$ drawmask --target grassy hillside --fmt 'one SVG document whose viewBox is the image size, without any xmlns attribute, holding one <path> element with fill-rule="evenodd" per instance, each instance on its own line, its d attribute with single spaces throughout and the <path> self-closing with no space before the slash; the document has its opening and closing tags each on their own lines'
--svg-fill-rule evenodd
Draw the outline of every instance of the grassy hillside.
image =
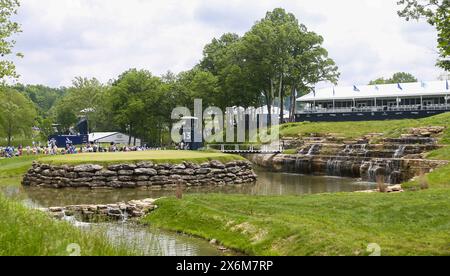
<svg viewBox="0 0 450 276">
<path fill-rule="evenodd" d="M 397 194 L 365 193 L 348 193 L 313 195 L 294 197 L 290 196 L 264 197 L 210 194 L 206 195 L 189 195 L 181 200 L 166 198 L 158 201 L 159 209 L 143 220 L 157 226 L 198 236 L 208 239 L 217 239 L 225 246 L 254 255 L 368 255 L 367 246 L 373 243 L 380 245 L 382 255 L 450 255 L 450 212 L 450 166 L 446 166 L 424 176 L 430 190 L 412 191 Z M 281 136 L 297 137 L 308 136 L 312 133 L 330 134 L 347 139 L 359 138 L 370 133 L 382 133 L 384 137 L 398 137 L 414 127 L 435 126 L 447 127 L 440 138 L 440 143 L 447 146 L 428 154 L 428 158 L 450 160 L 450 113 L 418 120 L 374 121 L 370 122 L 310 123 L 299 123 L 282 125 Z M 403 185 L 407 188 L 420 189 L 420 181 L 416 180 Z"/>
<path fill-rule="evenodd" d="M 408 129 L 416 127 L 433 126 L 445 126 L 447 128 L 441 138 L 440 142 L 444 144 L 450 144 L 450 112 L 427 118 L 414 120 L 414 119 L 397 120 L 375 121 L 349 122 L 323 122 L 313 123 L 309 122 L 285 124 L 281 126 L 280 133 L 282 137 L 295 137 L 308 136 L 312 133 L 325 134 L 333 133 L 337 136 L 349 139 L 358 138 L 370 133 L 383 133 L 385 137 L 399 137 L 402 133 L 407 133 Z"/>
<path fill-rule="evenodd" d="M 86 233 L 65 222 L 55 221 L 42 212 L 24 207 L 21 203 L 5 198 L 0 192 L 0 256 L 50 256 L 59 255 L 66 256 L 71 253 L 66 248 L 71 244 L 79 244 L 81 251 L 81 255 L 85 256 L 98 255 L 102 256 L 107 255 L 128 255 L 138 253 L 124 246 L 112 245 L 102 233 Z M 27 171 L 35 157 L 34 155 L 29 157 L 24 157 L 0 160 L 0 185 L 10 185 L 10 183 L 20 183 L 17 181 L 10 181 L 10 177 L 20 178 L 23 173 Z"/>
<path fill-rule="evenodd" d="M 252 255 L 368 255 L 367 246 L 374 242 L 381 247 L 382 255 L 450 255 L 450 212 L 450 190 L 430 190 L 421 192 L 412 192 L 397 194 L 375 194 L 353 193 L 314 195 L 295 197 L 290 196 L 266 197 L 228 195 L 190 195 L 180 200 L 173 198 L 167 198 L 157 201 L 160 208 L 145 219 L 153 225 L 202 237 L 221 241 L 224 246 L 236 249 Z"/>
<path fill-rule="evenodd" d="M 77 229 L 68 223 L 56 221 L 50 218 L 45 214 L 41 212 L 28 209 L 21 204 L 9 200 L 0 195 L 0 236 L 0 256 L 68 256 L 72 251 L 68 250 L 68 246 L 72 244 L 78 244 L 81 250 L 80 253 L 83 256 L 103 256 L 129 255 L 133 252 L 125 247 L 111 245 L 103 234 L 99 233 L 94 233 L 88 234 Z"/>
</svg>

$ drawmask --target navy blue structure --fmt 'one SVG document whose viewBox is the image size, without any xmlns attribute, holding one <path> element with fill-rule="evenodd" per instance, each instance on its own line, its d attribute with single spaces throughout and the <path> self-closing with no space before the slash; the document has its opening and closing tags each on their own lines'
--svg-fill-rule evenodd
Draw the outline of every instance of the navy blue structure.
<svg viewBox="0 0 450 276">
<path fill-rule="evenodd" d="M 415 111 L 388 111 L 366 112 L 342 112 L 330 113 L 304 113 L 295 115 L 296 122 L 332 122 L 355 121 L 361 121 L 384 120 L 409 119 L 416 119 L 428 117 L 444 113 L 450 110 L 417 110 Z"/>
<path fill-rule="evenodd" d="M 58 147 L 63 148 L 67 146 L 68 145 L 78 145 L 87 144 L 88 142 L 88 135 L 53 135 L 48 137 L 49 141 L 53 141 L 56 145 Z"/>
<path fill-rule="evenodd" d="M 82 118 L 84 119 L 81 119 L 77 125 L 78 133 L 80 133 L 82 135 L 87 135 L 89 134 L 88 127 L 88 120 L 86 118 Z"/>
</svg>

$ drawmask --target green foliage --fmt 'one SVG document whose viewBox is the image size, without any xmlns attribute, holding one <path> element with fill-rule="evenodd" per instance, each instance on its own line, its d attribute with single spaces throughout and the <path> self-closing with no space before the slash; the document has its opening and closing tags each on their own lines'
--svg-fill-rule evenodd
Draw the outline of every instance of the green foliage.
<svg viewBox="0 0 450 276">
<path fill-rule="evenodd" d="M 0 208 L 2 211 L 0 214 L 0 256 L 69 256 L 70 252 L 67 251 L 67 247 L 71 244 L 79 244 L 82 256 L 126 256 L 138 253 L 132 251 L 121 245 L 116 246 L 111 244 L 104 233 L 87 233 L 75 228 L 67 222 L 60 222 L 52 219 L 42 212 L 35 210 L 31 210 L 25 207 L 21 203 L 10 201 L 0 194 Z"/>
<path fill-rule="evenodd" d="M 96 79 L 95 78 L 89 79 L 88 78 L 76 77 L 73 82 L 72 87 L 68 88 L 65 97 L 59 100 L 56 105 L 55 110 L 56 116 L 55 120 L 60 126 L 60 132 L 67 133 L 70 128 L 79 121 L 79 116 L 87 117 L 89 122 L 89 127 L 91 131 L 97 131 L 102 128 L 100 127 L 109 121 L 104 111 L 106 107 L 104 103 L 106 95 L 107 88 Z"/>
<path fill-rule="evenodd" d="M 37 117 L 37 113 L 33 104 L 29 99 L 17 91 L 5 86 L 0 86 L 0 97 L 3 101 L 0 101 L 0 135 L 3 133 L 7 140 L 7 144 L 11 145 L 13 137 L 17 137 L 30 136 Z"/>
<path fill-rule="evenodd" d="M 389 84 L 404 83 L 417 82 L 418 80 L 412 74 L 403 72 L 399 72 L 397 73 L 396 73 L 390 78 L 389 79 L 379 78 L 375 80 L 370 82 L 369 85 L 374 85 Z"/>
<path fill-rule="evenodd" d="M 47 118 L 52 114 L 49 114 L 51 109 L 59 99 L 60 99 L 64 96 L 66 92 L 66 88 L 53 88 L 42 85 L 28 85 L 16 84 L 13 88 L 27 96 L 36 106 L 39 112 L 40 116 Z"/>
<path fill-rule="evenodd" d="M 400 17 L 404 17 L 407 21 L 414 19 L 419 20 L 424 19 L 431 25 L 435 26 L 438 33 L 438 48 L 440 55 L 440 59 L 437 64 L 440 67 L 447 71 L 450 71 L 450 58 L 449 60 L 450 52 L 450 1 L 446 0 L 401 0 L 396 3 L 402 6 L 402 8 L 398 13 Z"/>
<path fill-rule="evenodd" d="M 234 105 L 246 107 L 264 102 L 269 106 L 273 106 L 276 97 L 281 100 L 291 93 L 294 102 L 296 91 L 308 92 L 315 83 L 326 80 L 336 83 L 339 76 L 337 67 L 332 59 L 328 58 L 328 53 L 322 46 L 323 38 L 315 33 L 307 30 L 306 26 L 300 24 L 293 14 L 289 13 L 282 9 L 278 8 L 266 14 L 265 18 L 259 21 L 241 38 L 235 34 L 225 34 L 219 39 L 215 39 L 209 44 L 205 46 L 203 59 L 199 67 L 217 76 L 223 103 L 221 107 Z"/>
<path fill-rule="evenodd" d="M 161 199 L 157 203 L 159 208 L 143 220 L 155 226 L 190 234 L 208 239 L 216 239 L 226 247 L 235 249 L 253 255 L 367 255 L 371 253 L 366 251 L 369 244 L 376 243 L 381 246 L 381 255 L 449 255 L 448 242 L 450 238 L 449 212 L 450 204 L 450 190 L 434 190 L 393 194 L 383 194 L 345 193 L 299 196 L 248 196 L 217 194 L 188 195 L 179 200 L 172 198 Z"/>
<path fill-rule="evenodd" d="M 156 144 L 161 138 L 163 129 L 169 126 L 170 114 L 172 107 L 171 96 L 166 94 L 167 90 L 167 86 L 163 84 L 161 78 L 153 76 L 148 70 L 141 70 L 131 69 L 120 76 L 113 84 L 108 93 L 108 99 L 110 103 L 110 112 L 115 123 L 120 126 L 120 130 L 130 134 L 130 136 L 146 138 Z M 155 129 L 157 133 L 150 133 Z M 131 145 L 136 141 L 129 141 Z"/>
<path fill-rule="evenodd" d="M 18 0 L 0 0 L 0 56 L 2 57 L 0 60 L 0 81 L 4 81 L 7 77 L 17 78 L 16 68 L 12 60 L 7 59 L 12 55 L 18 57 L 24 56 L 20 53 L 14 53 L 12 48 L 16 45 L 16 41 L 10 38 L 14 35 L 21 32 L 21 28 L 19 24 L 11 20 L 11 17 L 15 16 L 20 5 Z"/>
</svg>

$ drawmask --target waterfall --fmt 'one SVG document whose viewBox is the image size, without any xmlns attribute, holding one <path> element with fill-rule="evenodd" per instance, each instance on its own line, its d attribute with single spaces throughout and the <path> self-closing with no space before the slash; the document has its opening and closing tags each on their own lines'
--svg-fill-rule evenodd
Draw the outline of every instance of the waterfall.
<svg viewBox="0 0 450 276">
<path fill-rule="evenodd" d="M 71 224 L 76 227 L 82 227 L 90 225 L 87 223 L 77 220 L 75 216 L 74 215 L 70 216 L 67 215 L 65 210 L 64 212 L 63 210 L 64 217 L 63 215 L 62 220 L 69 222 Z"/>
<path fill-rule="evenodd" d="M 342 150 L 339 154 L 340 156 L 344 155 L 342 156 L 347 156 L 347 155 L 352 153 L 352 149 L 351 145 L 346 145 L 344 150 Z"/>
<path fill-rule="evenodd" d="M 362 143 L 361 148 L 362 153 L 363 151 L 364 157 L 367 157 L 367 155 L 369 151 L 367 148 L 367 144 L 363 144 Z"/>
<path fill-rule="evenodd" d="M 308 174 L 312 173 L 312 162 L 310 159 L 300 158 L 302 157 L 297 157 L 295 161 L 295 172 L 302 174 Z"/>
<path fill-rule="evenodd" d="M 399 158 L 403 157 L 404 154 L 406 149 L 406 145 L 400 145 L 398 149 L 395 152 L 393 158 Z"/>
<path fill-rule="evenodd" d="M 312 156 L 313 155 L 319 150 L 320 146 L 319 144 L 315 144 L 313 145 L 312 145 L 307 154 L 308 156 Z"/>
<path fill-rule="evenodd" d="M 327 161 L 327 174 L 333 176 L 342 176 L 342 171 L 341 164 L 342 166 L 342 161 L 337 159 L 331 159 Z"/>
</svg>

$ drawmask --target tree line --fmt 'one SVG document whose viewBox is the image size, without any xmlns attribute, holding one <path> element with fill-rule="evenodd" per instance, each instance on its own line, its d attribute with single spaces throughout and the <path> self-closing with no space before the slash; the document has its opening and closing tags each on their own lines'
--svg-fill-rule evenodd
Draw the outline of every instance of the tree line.
<svg viewBox="0 0 450 276">
<path fill-rule="evenodd" d="M 178 106 L 192 107 L 195 98 L 202 99 L 204 106 L 216 106 L 222 108 L 237 106 L 245 107 L 266 105 L 270 113 L 277 100 L 281 107 L 280 114 L 284 114 L 284 107 L 294 107 L 296 97 L 302 94 L 309 93 L 317 82 L 326 81 L 337 83 L 339 75 L 335 62 L 329 57 L 326 49 L 322 46 L 324 39 L 299 22 L 293 14 L 278 8 L 267 13 L 265 17 L 255 23 L 251 29 L 242 36 L 232 33 L 227 33 L 212 41 L 204 47 L 203 58 L 190 70 L 176 74 L 169 72 L 161 76 L 156 76 L 147 70 L 131 69 L 105 84 L 94 78 L 75 77 L 71 87 L 56 89 L 38 85 L 29 86 L 19 85 L 2 90 L 7 91 L 16 91 L 16 106 L 22 105 L 25 100 L 34 103 L 34 108 L 30 105 L 30 111 L 26 116 L 27 120 L 17 115 L 11 115 L 10 123 L 14 125 L 15 132 L 3 131 L 10 137 L 20 133 L 27 135 L 19 125 L 26 125 L 31 130 L 31 121 L 38 125 L 43 139 L 53 132 L 53 125 L 56 124 L 60 133 L 68 133 L 82 116 L 88 118 L 90 132 L 109 131 L 119 131 L 142 139 L 150 145 L 161 145 L 169 142 L 168 138 L 171 121 L 170 116 L 172 109 Z M 283 102 L 290 95 L 290 103 Z M 13 114 L 26 112 L 9 112 Z"/>
<path fill-rule="evenodd" d="M 147 70 L 130 69 L 107 83 L 102 83 L 94 78 L 76 77 L 71 87 L 52 88 L 41 85 L 7 85 L 5 79 L 18 77 L 13 62 L 5 58 L 14 55 L 22 58 L 22 53 L 15 53 L 13 49 L 15 42 L 10 36 L 21 32 L 19 23 L 11 21 L 11 17 L 16 14 L 20 3 L 16 0 L 0 0 L 0 53 L 2 57 L 0 64 L 0 137 L 6 137 L 6 143 L 10 145 L 14 137 L 33 137 L 33 127 L 39 127 L 40 138 L 44 140 L 53 133 L 55 124 L 59 133 L 67 133 L 75 126 L 81 117 L 88 117 L 90 132 L 109 131 L 123 132 L 142 139 L 150 145 L 160 145 L 169 143 L 170 113 L 177 106 L 192 107 L 195 98 L 203 99 L 204 106 L 217 106 L 223 109 L 233 106 L 267 106 L 268 113 L 272 113 L 272 106 L 279 106 L 280 116 L 288 107 L 292 118 L 297 97 L 310 92 L 316 83 L 326 81 L 336 84 L 339 77 L 338 68 L 323 46 L 323 36 L 311 31 L 292 14 L 280 8 L 267 12 L 266 16 L 257 22 L 243 36 L 233 33 L 227 33 L 205 45 L 202 59 L 190 70 L 176 74 L 170 72 L 158 77 Z M 403 7 L 398 14 L 408 20 L 424 18 L 438 30 L 438 49 L 441 56 L 438 65 L 448 71 L 448 0 L 402 0 L 397 3 Z M 416 81 L 415 77 L 406 73 L 398 73 L 389 79 L 380 78 L 370 83 L 375 84 Z"/>
</svg>

